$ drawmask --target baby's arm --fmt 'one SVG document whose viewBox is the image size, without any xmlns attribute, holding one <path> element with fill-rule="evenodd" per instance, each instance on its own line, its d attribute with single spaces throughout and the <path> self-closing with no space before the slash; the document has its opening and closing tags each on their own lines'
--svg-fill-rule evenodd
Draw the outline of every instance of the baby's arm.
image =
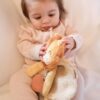
<svg viewBox="0 0 100 100">
<path fill-rule="evenodd" d="M 69 24 L 66 25 L 66 29 L 65 36 L 66 34 L 64 41 L 65 39 L 67 46 L 66 44 L 66 48 L 65 55 L 66 57 L 70 55 L 70 56 L 74 54 L 75 54 L 76 51 L 78 51 L 82 44 L 82 38 L 80 34 Z"/>
<path fill-rule="evenodd" d="M 33 34 L 35 34 L 33 30 L 30 28 L 32 27 L 21 27 L 20 31 L 19 32 L 19 37 L 20 41 L 19 39 L 17 46 L 20 52 L 23 56 L 32 60 L 40 60 L 40 59 L 39 55 L 40 49 L 42 46 L 42 44 L 35 40 L 35 37 L 33 40 Z M 30 29 L 31 31 L 29 31 Z"/>
<path fill-rule="evenodd" d="M 81 47 L 82 43 L 82 37 L 81 36 L 72 26 L 68 25 L 67 24 L 66 31 L 66 35 L 70 38 L 72 38 L 74 40 L 75 44 L 73 48 L 74 51 L 75 49 L 75 51 L 79 49 Z"/>
</svg>

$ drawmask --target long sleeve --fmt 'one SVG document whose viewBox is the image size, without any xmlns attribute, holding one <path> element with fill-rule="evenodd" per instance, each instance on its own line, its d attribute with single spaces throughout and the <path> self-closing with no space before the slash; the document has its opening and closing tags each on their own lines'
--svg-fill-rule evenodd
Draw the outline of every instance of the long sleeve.
<svg viewBox="0 0 100 100">
<path fill-rule="evenodd" d="M 73 50 L 76 51 L 81 47 L 83 40 L 81 35 L 69 24 L 67 24 L 66 29 L 66 35 L 69 37 L 71 37 L 75 40 L 76 46 Z"/>
<path fill-rule="evenodd" d="M 37 40 L 36 42 L 33 38 L 33 36 L 34 32 L 33 34 L 34 30 L 33 32 L 29 32 L 24 30 L 25 26 L 24 28 L 21 28 L 19 34 L 19 40 L 17 44 L 18 49 L 21 54 L 26 58 L 33 60 L 39 60 L 39 52 L 42 45 L 43 44 L 40 44 Z"/>
</svg>

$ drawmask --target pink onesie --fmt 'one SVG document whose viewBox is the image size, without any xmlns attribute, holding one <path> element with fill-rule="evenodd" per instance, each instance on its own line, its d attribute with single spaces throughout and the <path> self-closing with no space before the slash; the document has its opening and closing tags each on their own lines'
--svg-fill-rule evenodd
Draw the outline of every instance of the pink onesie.
<svg viewBox="0 0 100 100">
<path fill-rule="evenodd" d="M 29 77 L 24 73 L 25 68 L 34 63 L 34 60 L 40 60 L 39 55 L 39 51 L 43 43 L 44 43 L 49 39 L 51 35 L 50 32 L 43 32 L 39 30 L 34 29 L 30 23 L 29 24 L 22 26 L 19 34 L 19 39 L 17 46 L 20 52 L 25 58 L 25 63 L 23 67 L 17 72 L 13 75 L 10 81 L 11 92 L 13 100 L 38 100 L 38 97 L 36 93 L 32 90 L 31 85 L 32 79 Z M 60 24 L 56 27 L 53 30 L 54 33 L 58 33 L 62 35 L 68 36 L 69 37 L 73 37 L 76 42 L 76 48 L 73 50 L 72 51 L 70 55 L 66 55 L 69 59 L 71 58 L 77 67 L 76 68 L 78 72 L 78 87 L 77 92 L 73 100 L 100 100 L 100 94 L 99 96 L 100 88 L 100 83 L 98 83 L 99 80 L 100 82 L 100 78 L 99 75 L 98 75 L 93 72 L 91 72 L 81 68 L 81 67 L 77 65 L 77 63 L 74 58 L 76 53 L 80 47 L 81 45 L 81 36 L 71 27 L 70 27 L 68 23 L 64 23 L 60 22 Z M 97 81 L 98 79 L 97 83 L 96 85 L 96 79 Z M 30 31 L 27 30 L 29 29 Z"/>
</svg>

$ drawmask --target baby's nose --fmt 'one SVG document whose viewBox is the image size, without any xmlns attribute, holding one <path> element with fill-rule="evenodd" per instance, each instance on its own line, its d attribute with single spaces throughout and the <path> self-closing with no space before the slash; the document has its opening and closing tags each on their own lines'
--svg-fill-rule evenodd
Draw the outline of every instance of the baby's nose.
<svg viewBox="0 0 100 100">
<path fill-rule="evenodd" d="M 42 19 L 42 24 L 48 24 L 50 20 L 48 17 L 46 17 Z"/>
</svg>

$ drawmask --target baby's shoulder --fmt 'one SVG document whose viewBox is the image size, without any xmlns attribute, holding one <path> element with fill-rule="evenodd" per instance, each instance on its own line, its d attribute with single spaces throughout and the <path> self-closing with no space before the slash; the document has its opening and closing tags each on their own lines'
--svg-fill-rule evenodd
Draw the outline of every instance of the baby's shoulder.
<svg viewBox="0 0 100 100">
<path fill-rule="evenodd" d="M 23 37 L 27 37 L 28 36 L 29 37 L 30 36 L 31 38 L 34 32 L 34 29 L 31 23 L 23 23 L 25 24 L 21 24 L 18 29 L 18 37 L 22 38 Z"/>
<path fill-rule="evenodd" d="M 18 30 L 19 32 L 18 31 L 19 34 L 30 33 L 30 35 L 33 31 L 34 33 L 34 29 L 31 23 L 29 22 L 27 23 L 25 23 L 20 25 Z"/>
<path fill-rule="evenodd" d="M 21 24 L 19 27 L 20 30 L 26 30 L 33 29 L 32 24 L 28 22 L 28 23 Z"/>
</svg>

